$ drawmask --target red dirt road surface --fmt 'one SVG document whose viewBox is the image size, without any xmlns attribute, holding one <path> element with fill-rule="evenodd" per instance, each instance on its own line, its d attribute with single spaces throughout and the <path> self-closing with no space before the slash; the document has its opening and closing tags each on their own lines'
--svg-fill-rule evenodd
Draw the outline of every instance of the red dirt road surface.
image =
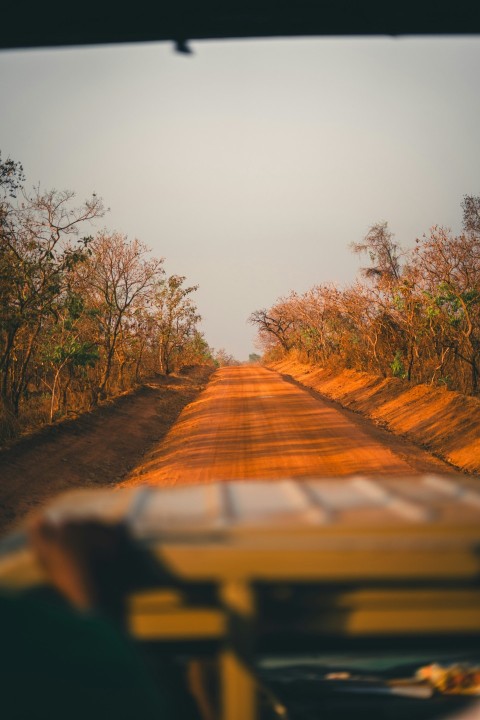
<svg viewBox="0 0 480 720">
<path fill-rule="evenodd" d="M 367 420 L 299 386 L 295 382 L 259 366 L 220 368 L 197 400 L 185 408 L 180 417 L 161 444 L 156 447 L 122 484 L 128 486 L 144 483 L 166 485 L 236 479 L 307 478 L 358 474 L 410 476 L 428 472 L 452 474 L 452 468 L 416 446 L 377 427 Z"/>
</svg>

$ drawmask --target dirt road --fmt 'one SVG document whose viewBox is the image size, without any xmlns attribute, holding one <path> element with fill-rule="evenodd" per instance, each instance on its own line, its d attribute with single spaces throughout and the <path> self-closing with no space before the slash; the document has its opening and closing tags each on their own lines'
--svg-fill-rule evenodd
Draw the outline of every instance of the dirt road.
<svg viewBox="0 0 480 720">
<path fill-rule="evenodd" d="M 308 478 L 326 476 L 344 476 L 359 473 L 373 475 L 415 475 L 423 472 L 452 473 L 452 468 L 410 443 L 376 427 L 369 421 L 284 379 L 278 374 L 258 366 L 222 368 L 215 374 L 206 389 L 195 402 L 184 409 L 178 421 L 163 441 L 130 476 L 122 485 L 148 483 L 164 485 L 232 479 Z"/>
<path fill-rule="evenodd" d="M 452 473 L 452 468 L 410 443 L 376 427 L 369 421 L 284 379 L 278 374 L 256 365 L 219 369 L 201 394 L 209 375 L 208 369 L 199 369 L 189 376 L 160 378 L 134 392 L 69 422 L 49 427 L 0 453 L 0 532 L 5 532 L 28 512 L 63 490 L 84 487 L 110 487 L 148 483 L 165 485 L 226 479 L 306 478 L 324 476 L 342 476 L 358 473 L 373 475 L 412 475 L 424 472 Z"/>
</svg>

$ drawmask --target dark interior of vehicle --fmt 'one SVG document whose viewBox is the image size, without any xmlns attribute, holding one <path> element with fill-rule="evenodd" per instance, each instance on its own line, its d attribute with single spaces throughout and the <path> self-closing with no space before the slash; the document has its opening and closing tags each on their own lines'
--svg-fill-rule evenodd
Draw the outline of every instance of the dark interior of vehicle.
<svg viewBox="0 0 480 720">
<path fill-rule="evenodd" d="M 111 0 L 89 1 L 77 6 L 67 6 L 59 0 L 54 0 L 46 5 L 38 2 L 6 3 L 2 10 L 2 21 L 0 25 L 0 48 L 76 45 L 126 42 L 173 41 L 181 52 L 188 51 L 188 40 L 270 37 L 353 35 L 418 35 L 473 34 L 480 32 L 480 13 L 478 4 L 473 0 L 462 0 L 457 3 L 407 0 L 401 3 L 386 3 L 379 0 L 364 2 L 314 2 L 310 0 L 279 2 L 272 0 L 218 2 L 209 0 L 200 3 L 193 0 L 171 3 L 120 5 Z"/>
</svg>

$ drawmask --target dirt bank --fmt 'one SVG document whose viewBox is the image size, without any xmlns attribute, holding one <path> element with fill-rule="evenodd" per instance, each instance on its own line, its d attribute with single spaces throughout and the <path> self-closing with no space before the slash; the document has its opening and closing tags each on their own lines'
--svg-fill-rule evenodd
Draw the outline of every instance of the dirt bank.
<svg viewBox="0 0 480 720">
<path fill-rule="evenodd" d="M 9 449 L 0 452 L 0 532 L 3 532 L 33 508 L 60 491 L 78 487 L 103 487 L 116 485 L 140 462 L 146 452 L 163 438 L 178 417 L 182 409 L 195 398 L 204 387 L 211 373 L 211 367 L 193 368 L 184 375 L 166 377 L 160 376 L 133 392 L 127 394 L 75 419 L 49 426 L 34 434 L 24 437 Z"/>
<path fill-rule="evenodd" d="M 379 425 L 398 435 L 404 436 L 455 466 L 470 473 L 480 473 L 480 400 L 443 389 L 424 385 L 412 386 L 405 381 L 395 378 L 386 379 L 352 370 L 335 371 L 313 367 L 289 359 L 269 365 L 273 369 L 285 375 L 289 375 L 304 386 L 312 389 L 369 418 Z"/>
</svg>

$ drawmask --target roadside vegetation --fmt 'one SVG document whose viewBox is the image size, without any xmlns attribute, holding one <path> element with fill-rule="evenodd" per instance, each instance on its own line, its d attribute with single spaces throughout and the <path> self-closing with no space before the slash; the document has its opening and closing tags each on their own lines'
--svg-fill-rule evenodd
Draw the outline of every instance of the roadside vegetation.
<svg viewBox="0 0 480 720">
<path fill-rule="evenodd" d="M 194 364 L 213 363 L 211 351 L 198 326 L 201 319 L 194 301 L 195 285 L 189 285 L 183 275 L 166 275 L 163 258 L 153 258 L 146 246 L 137 239 L 131 240 L 121 233 L 103 230 L 91 236 L 91 222 L 104 217 L 105 210 L 102 200 L 94 194 L 82 204 L 76 204 L 74 192 L 39 189 L 26 190 L 22 164 L 10 159 L 3 160 L 0 156 L 0 444 L 13 438 L 24 430 L 95 407 L 101 401 L 131 389 L 155 373 L 168 374 Z"/>
<path fill-rule="evenodd" d="M 352 243 L 352 251 L 369 259 L 355 283 L 345 289 L 329 284 L 315 286 L 303 294 L 293 293 L 276 301 L 272 307 L 253 312 L 248 321 L 258 329 L 259 342 L 266 362 L 278 361 L 289 356 L 314 366 L 333 369 L 351 369 L 380 376 L 401 378 L 413 384 L 432 384 L 477 397 L 480 393 L 480 197 L 466 196 L 462 202 L 463 231 L 458 237 L 446 228 L 434 227 L 408 250 L 401 247 L 385 222 L 374 224 L 361 243 Z"/>
</svg>

